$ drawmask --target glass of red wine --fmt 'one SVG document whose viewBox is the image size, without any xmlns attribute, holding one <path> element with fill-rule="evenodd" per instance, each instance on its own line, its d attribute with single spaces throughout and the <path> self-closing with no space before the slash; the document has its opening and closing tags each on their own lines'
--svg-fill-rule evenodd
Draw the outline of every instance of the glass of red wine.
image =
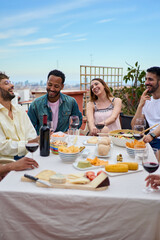
<svg viewBox="0 0 160 240">
<path fill-rule="evenodd" d="M 150 176 L 150 174 L 155 172 L 159 167 L 159 150 L 154 148 L 152 149 L 154 154 L 152 158 L 153 159 L 149 159 L 146 157 L 147 158 L 143 158 L 142 163 L 143 167 L 149 174 Z M 150 185 L 143 190 L 145 193 L 149 193 L 154 191 L 150 186 Z"/>
<path fill-rule="evenodd" d="M 104 121 L 99 122 L 96 120 L 95 119 L 95 124 L 96 128 L 100 131 L 101 134 L 101 130 L 104 128 L 105 124 Z"/>
<path fill-rule="evenodd" d="M 40 144 L 33 142 L 35 143 L 26 143 L 25 148 L 26 146 L 26 148 L 32 155 L 32 160 L 33 158 L 33 153 L 38 149 L 39 145 Z"/>
</svg>

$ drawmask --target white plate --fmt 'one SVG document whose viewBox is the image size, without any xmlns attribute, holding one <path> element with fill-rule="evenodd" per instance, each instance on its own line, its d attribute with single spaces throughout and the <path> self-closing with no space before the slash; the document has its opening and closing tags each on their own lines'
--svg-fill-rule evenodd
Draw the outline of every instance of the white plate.
<svg viewBox="0 0 160 240">
<path fill-rule="evenodd" d="M 143 169 L 142 165 L 139 165 L 139 169 L 134 171 L 133 169 L 132 171 L 130 170 L 127 172 L 123 172 L 119 173 L 111 172 L 106 171 L 109 177 L 110 176 L 111 177 L 124 175 L 129 174 L 136 173 L 142 171 Z"/>
<path fill-rule="evenodd" d="M 91 146 L 95 146 L 96 144 L 97 143 L 93 144 L 95 143 L 87 143 L 87 141 L 84 141 L 83 144 L 86 145 Z"/>
<path fill-rule="evenodd" d="M 75 169 L 82 171 L 90 170 L 95 169 L 102 168 L 105 166 L 96 166 L 92 165 L 91 167 L 85 168 L 81 168 L 77 167 L 78 162 L 75 162 L 72 164 Z"/>
</svg>

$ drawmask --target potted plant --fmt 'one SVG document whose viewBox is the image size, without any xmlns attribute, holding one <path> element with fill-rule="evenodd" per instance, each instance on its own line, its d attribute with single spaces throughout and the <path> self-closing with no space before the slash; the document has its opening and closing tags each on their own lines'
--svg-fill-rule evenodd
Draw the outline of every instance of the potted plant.
<svg viewBox="0 0 160 240">
<path fill-rule="evenodd" d="M 134 116 L 138 106 L 140 98 L 142 94 L 145 89 L 145 78 L 146 73 L 144 70 L 140 70 L 140 66 L 137 61 L 134 66 L 132 66 L 127 63 L 128 67 L 127 69 L 127 73 L 122 80 L 126 82 L 124 83 L 129 85 L 127 86 L 125 86 L 120 89 L 112 89 L 113 95 L 122 99 L 122 106 L 121 121 L 122 129 L 131 129 L 131 125 L 130 124 L 133 117 Z"/>
</svg>

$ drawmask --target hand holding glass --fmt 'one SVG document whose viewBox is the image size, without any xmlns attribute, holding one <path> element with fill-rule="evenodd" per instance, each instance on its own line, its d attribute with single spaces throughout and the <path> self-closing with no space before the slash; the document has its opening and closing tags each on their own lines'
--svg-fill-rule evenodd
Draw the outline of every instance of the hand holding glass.
<svg viewBox="0 0 160 240">
<path fill-rule="evenodd" d="M 154 157 L 152 159 L 144 158 L 142 164 L 144 168 L 149 174 L 149 175 L 154 172 L 159 168 L 159 163 L 158 161 L 159 157 L 159 153 L 158 149 L 153 149 L 154 155 Z M 149 186 L 145 188 L 144 191 L 144 192 L 149 193 L 153 191 L 155 191 Z"/>
</svg>

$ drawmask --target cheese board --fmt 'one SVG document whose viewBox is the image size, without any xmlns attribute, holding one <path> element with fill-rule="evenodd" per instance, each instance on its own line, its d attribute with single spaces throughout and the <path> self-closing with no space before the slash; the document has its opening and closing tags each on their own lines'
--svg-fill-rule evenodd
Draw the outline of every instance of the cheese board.
<svg viewBox="0 0 160 240">
<path fill-rule="evenodd" d="M 37 181 L 36 182 L 33 180 L 27 178 L 23 176 L 21 177 L 21 181 L 24 182 L 33 182 L 35 183 L 37 187 L 50 188 L 68 189 L 86 190 L 97 191 L 102 191 L 107 189 L 110 184 L 109 179 L 107 175 L 108 174 L 101 173 L 92 181 L 90 182 L 87 178 L 86 184 L 74 183 L 69 182 L 71 181 L 68 177 L 68 175 L 64 175 L 66 176 L 66 182 L 61 184 L 57 183 L 53 183 L 49 181 L 47 182 L 50 183 L 51 183 L 51 187 L 48 186 L 41 183 Z M 40 174 L 33 176 L 37 178 L 38 175 L 39 179 L 43 180 L 47 181 L 48 178 L 42 179 L 41 179 Z M 76 182 L 74 181 L 72 180 L 72 182 Z M 51 174 L 50 176 L 47 177 L 51 177 Z"/>
</svg>

